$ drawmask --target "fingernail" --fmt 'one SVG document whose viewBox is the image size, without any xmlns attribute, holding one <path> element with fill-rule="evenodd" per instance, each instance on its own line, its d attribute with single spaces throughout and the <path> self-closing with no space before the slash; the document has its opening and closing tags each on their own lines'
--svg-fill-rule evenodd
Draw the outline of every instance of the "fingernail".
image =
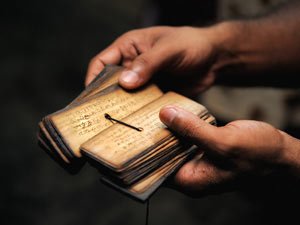
<svg viewBox="0 0 300 225">
<path fill-rule="evenodd" d="M 161 118 L 162 122 L 166 124 L 168 126 L 172 124 L 173 120 L 177 117 L 178 113 L 178 111 L 173 107 L 165 107 L 162 111 Z"/>
<path fill-rule="evenodd" d="M 133 84 L 137 82 L 139 80 L 139 76 L 136 72 L 129 70 L 127 70 L 121 73 L 123 74 L 120 75 L 120 79 L 124 82 L 129 84 Z"/>
</svg>

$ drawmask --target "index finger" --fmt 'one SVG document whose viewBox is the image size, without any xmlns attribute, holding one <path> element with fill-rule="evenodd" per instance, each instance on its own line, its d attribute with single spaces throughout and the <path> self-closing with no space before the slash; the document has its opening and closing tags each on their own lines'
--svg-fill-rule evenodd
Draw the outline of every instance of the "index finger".
<svg viewBox="0 0 300 225">
<path fill-rule="evenodd" d="M 103 51 L 101 52 L 92 59 L 89 64 L 86 76 L 85 83 L 86 86 L 101 72 L 106 65 L 111 64 L 119 64 L 122 58 L 122 56 L 120 50 L 115 46 L 110 46 Z"/>
</svg>

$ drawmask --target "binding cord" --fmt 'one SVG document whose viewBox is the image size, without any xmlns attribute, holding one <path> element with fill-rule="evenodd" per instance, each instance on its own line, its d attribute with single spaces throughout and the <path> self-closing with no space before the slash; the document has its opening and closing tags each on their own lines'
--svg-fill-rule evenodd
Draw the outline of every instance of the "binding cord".
<svg viewBox="0 0 300 225">
<path fill-rule="evenodd" d="M 145 221 L 145 225 L 149 225 L 149 204 L 150 206 L 149 201 L 150 201 L 149 198 L 146 202 L 146 214 Z"/>
</svg>

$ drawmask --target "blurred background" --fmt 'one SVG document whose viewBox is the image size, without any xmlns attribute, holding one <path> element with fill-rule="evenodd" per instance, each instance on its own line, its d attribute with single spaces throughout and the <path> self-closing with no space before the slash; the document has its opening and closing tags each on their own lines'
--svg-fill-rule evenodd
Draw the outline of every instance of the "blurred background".
<svg viewBox="0 0 300 225">
<path fill-rule="evenodd" d="M 77 175 L 73 176 L 63 170 L 38 147 L 36 138 L 37 124 L 42 117 L 65 106 L 82 91 L 85 73 L 89 60 L 121 34 L 131 29 L 156 25 L 207 25 L 220 20 L 253 16 L 269 10 L 284 1 L 260 0 L 187 0 L 183 1 L 151 0 L 76 0 L 58 0 L 46 1 L 28 0 L 26 1 L 6 1 L 1 3 L 0 12 L 1 33 L 0 38 L 1 53 L 0 68 L 1 87 L 0 91 L 3 104 L 0 112 L 2 128 L 0 132 L 1 143 L 0 172 L 1 183 L 0 188 L 0 224 L 44 225 L 69 225 L 144 224 L 146 206 L 130 199 L 102 184 L 95 169 L 86 165 Z M 184 224 L 189 225 L 200 224 L 204 225 L 227 224 L 298 224 L 298 208 L 292 206 L 300 201 L 298 188 L 292 182 L 284 184 L 280 181 L 265 186 L 263 181 L 251 184 L 247 190 L 194 199 L 170 189 L 162 188 L 150 199 L 150 224 Z M 298 137 L 300 133 L 300 99 L 298 90 L 257 89 L 235 89 L 220 87 L 215 87 L 198 97 L 212 112 L 222 124 L 235 119 L 256 119 L 263 120 Z"/>
</svg>

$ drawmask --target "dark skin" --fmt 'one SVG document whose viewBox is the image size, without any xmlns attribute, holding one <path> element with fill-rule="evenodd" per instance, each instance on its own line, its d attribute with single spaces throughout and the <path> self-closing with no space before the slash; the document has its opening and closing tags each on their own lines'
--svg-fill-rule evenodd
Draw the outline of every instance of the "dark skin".
<svg viewBox="0 0 300 225">
<path fill-rule="evenodd" d="M 249 86 L 254 85 L 284 87 L 299 87 L 296 76 L 300 71 L 300 1 L 293 1 L 270 14 L 256 19 L 241 21 L 228 21 L 204 28 L 188 27 L 154 27 L 130 31 L 121 36 L 91 60 L 86 77 L 86 84 L 90 83 L 106 64 L 120 64 L 128 68 L 120 75 L 119 82 L 125 89 L 135 89 L 146 83 L 157 71 L 167 71 L 173 75 L 170 84 L 179 79 L 182 84 L 182 91 L 189 95 L 197 94 L 207 89 L 214 84 Z M 227 184 L 239 183 L 242 177 L 249 176 L 260 177 L 279 172 L 291 176 L 297 180 L 300 175 L 300 141 L 286 133 L 264 122 L 245 120 L 234 121 L 222 127 L 217 127 L 207 124 L 196 116 L 175 106 L 168 106 L 161 109 L 160 118 L 170 129 L 195 143 L 199 148 L 199 152 L 204 152 L 204 158 L 196 157 L 182 166 L 175 176 L 175 188 L 194 196 L 199 196 L 212 190 L 225 191 Z"/>
</svg>

